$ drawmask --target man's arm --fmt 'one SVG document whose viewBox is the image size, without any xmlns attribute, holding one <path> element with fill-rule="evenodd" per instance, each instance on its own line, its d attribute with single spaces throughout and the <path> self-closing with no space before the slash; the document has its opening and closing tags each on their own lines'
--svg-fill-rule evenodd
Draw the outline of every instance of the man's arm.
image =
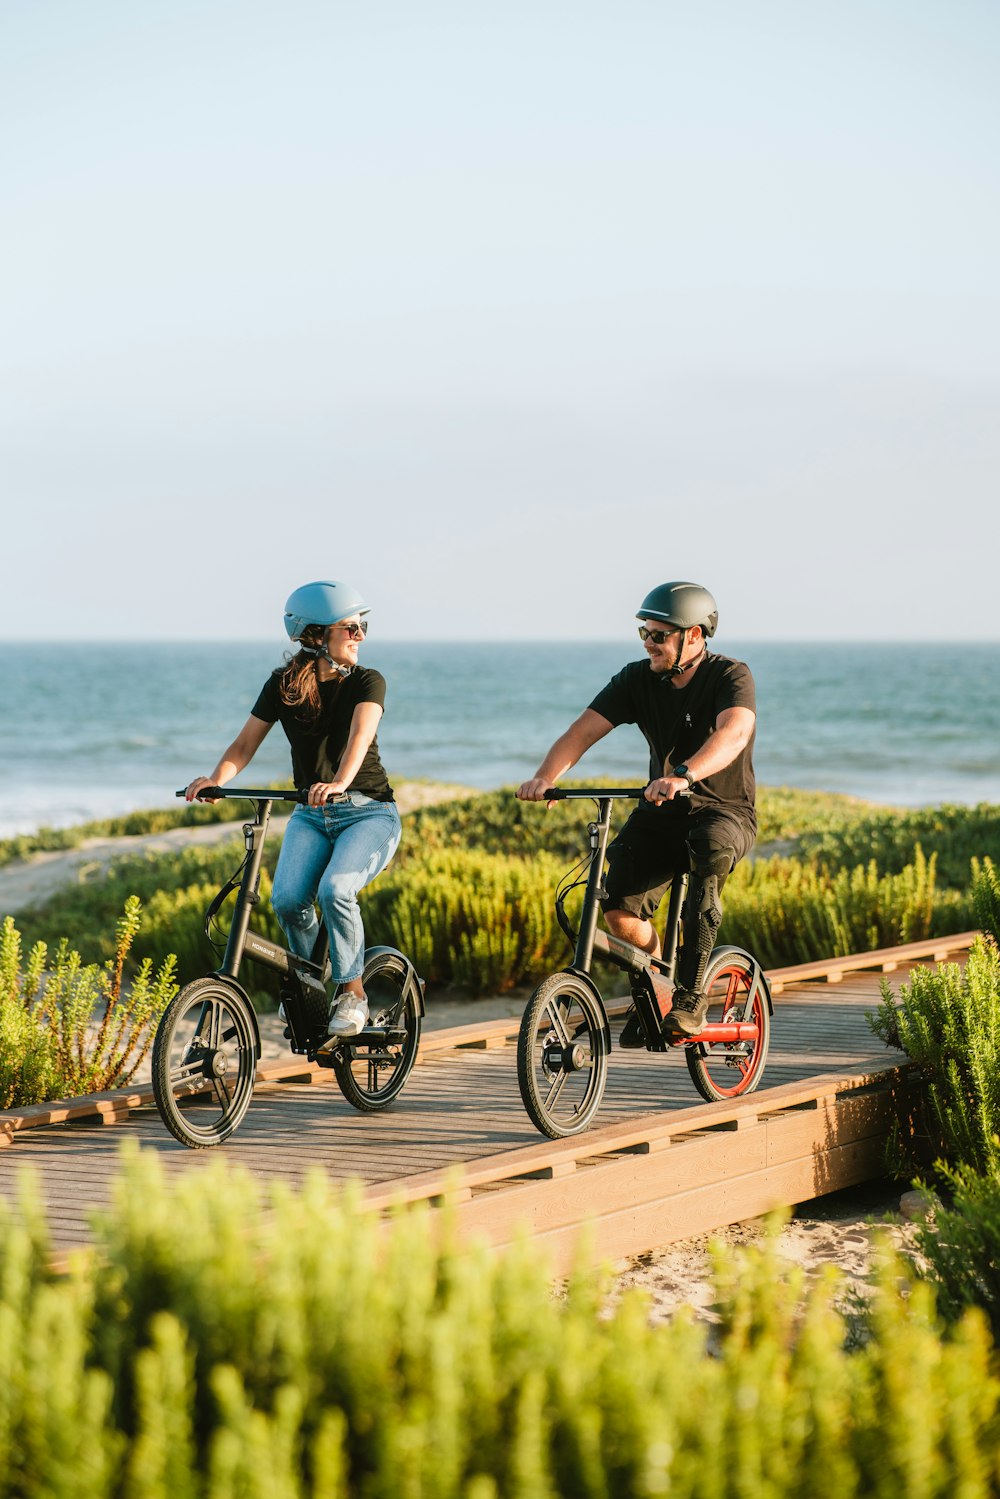
<svg viewBox="0 0 1000 1499">
<path fill-rule="evenodd" d="M 697 780 L 703 780 L 731 764 L 748 743 L 754 728 L 756 714 L 746 707 L 732 707 L 722 711 L 717 718 L 715 730 L 703 746 L 686 760 L 690 773 Z M 650 782 L 645 793 L 646 799 L 659 805 L 665 800 L 670 800 L 688 788 L 685 778 L 666 775 Z"/>
<path fill-rule="evenodd" d="M 545 793 L 573 766 L 591 746 L 610 732 L 614 724 L 588 707 L 552 745 L 533 777 L 521 785 L 516 793 L 519 799 L 533 801 L 545 800 Z"/>
</svg>

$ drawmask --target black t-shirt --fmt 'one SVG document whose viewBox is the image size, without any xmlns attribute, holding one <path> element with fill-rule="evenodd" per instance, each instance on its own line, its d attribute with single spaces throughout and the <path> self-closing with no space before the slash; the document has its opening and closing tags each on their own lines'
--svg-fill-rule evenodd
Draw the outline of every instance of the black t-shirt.
<svg viewBox="0 0 1000 1499">
<path fill-rule="evenodd" d="M 749 668 L 742 662 L 709 652 L 685 686 L 675 688 L 666 675 L 654 673 L 646 659 L 627 664 L 596 696 L 589 707 L 615 725 L 635 722 L 646 738 L 650 751 L 650 780 L 663 776 L 666 767 L 684 763 L 710 739 L 720 713 L 731 707 L 745 707 L 755 712 L 755 687 Z M 663 804 L 661 811 L 694 812 L 707 807 L 730 811 L 754 821 L 755 781 L 752 760 L 754 732 L 746 746 L 729 766 L 698 782 L 690 798 Z"/>
<path fill-rule="evenodd" d="M 280 688 L 285 667 L 272 672 L 251 711 L 253 716 L 270 723 L 280 722 L 291 746 L 293 777 L 297 789 L 306 789 L 315 783 L 332 781 L 347 744 L 354 710 L 360 703 L 373 702 L 384 708 L 386 683 L 379 671 L 356 666 L 347 677 L 319 683 L 321 706 L 318 716 L 312 717 L 308 709 L 299 706 L 293 707 L 282 701 Z M 349 789 L 381 801 L 394 801 L 394 795 L 380 760 L 376 735 L 367 751 L 364 760 Z"/>
</svg>

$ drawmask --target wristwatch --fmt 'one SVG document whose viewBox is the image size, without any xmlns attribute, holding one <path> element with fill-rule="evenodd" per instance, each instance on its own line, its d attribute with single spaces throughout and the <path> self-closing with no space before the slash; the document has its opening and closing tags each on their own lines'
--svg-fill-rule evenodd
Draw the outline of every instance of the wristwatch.
<svg viewBox="0 0 1000 1499">
<path fill-rule="evenodd" d="M 696 783 L 696 778 L 690 771 L 686 764 L 680 764 L 674 766 L 671 772 L 672 776 L 677 777 L 681 777 L 687 781 L 689 788 L 693 789 Z"/>
</svg>

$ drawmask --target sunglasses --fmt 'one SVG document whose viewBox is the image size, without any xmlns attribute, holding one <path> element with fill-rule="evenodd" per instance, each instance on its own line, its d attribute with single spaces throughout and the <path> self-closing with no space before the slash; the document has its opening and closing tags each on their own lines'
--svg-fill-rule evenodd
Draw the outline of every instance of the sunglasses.
<svg viewBox="0 0 1000 1499">
<path fill-rule="evenodd" d="M 361 640 L 367 635 L 368 623 L 365 619 L 359 622 L 338 622 L 335 627 L 346 631 L 351 639 L 356 640 Z"/>
<path fill-rule="evenodd" d="M 678 633 L 678 628 L 676 627 L 668 631 L 658 630 L 651 630 L 644 626 L 638 626 L 638 633 L 641 641 L 651 640 L 657 646 L 661 645 L 674 634 Z"/>
</svg>

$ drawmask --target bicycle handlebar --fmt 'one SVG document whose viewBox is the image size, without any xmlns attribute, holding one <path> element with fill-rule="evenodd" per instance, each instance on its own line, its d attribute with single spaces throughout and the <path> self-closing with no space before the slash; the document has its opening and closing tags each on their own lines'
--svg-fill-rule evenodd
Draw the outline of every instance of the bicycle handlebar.
<svg viewBox="0 0 1000 1499">
<path fill-rule="evenodd" d="M 639 799 L 643 797 L 646 787 L 634 788 L 549 788 L 541 799 L 553 801 L 566 799 L 593 798 Z"/>
<path fill-rule="evenodd" d="M 549 788 L 540 800 L 556 801 L 566 799 L 592 798 L 609 799 L 643 799 L 647 786 L 635 788 Z M 689 789 L 677 793 L 674 799 L 686 799 L 692 795 Z"/>
<path fill-rule="evenodd" d="M 235 798 L 254 800 L 294 801 L 299 804 L 306 804 L 308 800 L 308 791 L 271 788 L 260 789 L 214 786 L 204 786 L 193 800 L 196 801 Z M 179 798 L 186 797 L 186 788 L 182 788 L 174 794 Z M 329 800 L 339 799 L 335 797 Z"/>
</svg>

